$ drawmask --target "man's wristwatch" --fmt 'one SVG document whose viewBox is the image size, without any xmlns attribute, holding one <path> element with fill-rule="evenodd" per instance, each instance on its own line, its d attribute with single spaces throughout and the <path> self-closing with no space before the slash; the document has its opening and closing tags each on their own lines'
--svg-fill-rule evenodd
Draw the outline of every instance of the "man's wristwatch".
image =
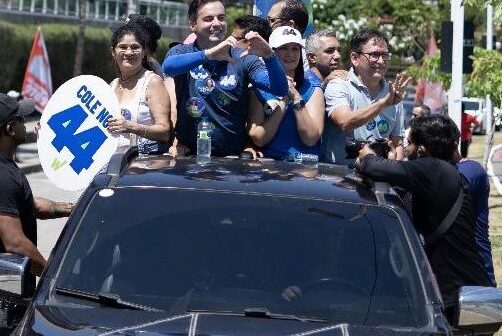
<svg viewBox="0 0 502 336">
<path fill-rule="evenodd" d="M 297 102 L 293 102 L 292 107 L 295 110 L 300 109 L 304 107 L 305 107 L 305 102 L 302 98 L 301 100 Z"/>
</svg>

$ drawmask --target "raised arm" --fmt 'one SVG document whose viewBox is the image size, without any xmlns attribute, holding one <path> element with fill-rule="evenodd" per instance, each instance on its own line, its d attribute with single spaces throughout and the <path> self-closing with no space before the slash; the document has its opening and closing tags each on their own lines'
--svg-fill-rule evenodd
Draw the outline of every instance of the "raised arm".
<svg viewBox="0 0 502 336">
<path fill-rule="evenodd" d="M 323 93 L 320 88 L 316 87 L 311 97 L 304 107 L 294 109 L 298 133 L 303 143 L 304 143 L 308 146 L 313 146 L 320 140 L 324 127 L 324 112 L 325 106 Z M 301 100 L 301 97 L 294 87 L 290 89 L 290 100 L 297 102 Z"/>
<path fill-rule="evenodd" d="M 274 95 L 281 97 L 288 95 L 288 83 L 282 66 L 269 45 L 258 33 L 251 31 L 246 34 L 245 38 L 248 43 L 248 53 L 256 55 L 262 58 L 265 64 L 265 69 L 263 68 L 263 64 L 258 60 L 256 60 L 250 64 L 248 66 L 250 80 L 255 88 L 269 92 Z"/>
<path fill-rule="evenodd" d="M 389 82 L 389 92 L 385 96 L 365 107 L 355 110 L 350 107 L 350 100 L 347 87 L 349 83 L 339 79 L 335 79 L 329 82 L 325 92 L 326 103 L 328 115 L 331 121 L 338 125 L 342 131 L 347 132 L 364 125 L 369 121 L 375 118 L 386 107 L 400 103 L 402 100 L 402 93 L 410 82 L 411 78 L 405 75 L 398 74 L 394 82 Z"/>
<path fill-rule="evenodd" d="M 195 52 L 190 52 L 190 53 L 167 55 L 162 65 L 163 70 L 166 75 L 171 77 L 179 75 L 188 72 L 192 69 L 202 64 L 206 61 L 206 57 L 204 51 L 197 51 Z"/>
<path fill-rule="evenodd" d="M 274 100 L 273 107 L 273 111 L 271 115 L 265 116 L 263 104 L 260 101 L 252 89 L 249 96 L 248 119 L 248 133 L 255 146 L 262 147 L 269 143 L 270 141 L 275 135 L 279 126 L 283 119 L 285 111 L 285 101 Z M 273 100 L 271 97 L 269 100 Z"/>
</svg>

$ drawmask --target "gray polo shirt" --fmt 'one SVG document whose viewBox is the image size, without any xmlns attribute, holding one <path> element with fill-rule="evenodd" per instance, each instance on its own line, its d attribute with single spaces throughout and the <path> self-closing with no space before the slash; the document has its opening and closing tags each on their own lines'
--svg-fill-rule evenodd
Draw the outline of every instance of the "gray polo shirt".
<svg viewBox="0 0 502 336">
<path fill-rule="evenodd" d="M 324 161 L 343 164 L 350 163 L 346 161 L 345 143 L 347 139 L 366 140 L 374 140 L 380 138 L 403 137 L 405 129 L 404 126 L 404 112 L 402 103 L 390 106 L 382 110 L 380 114 L 365 125 L 347 132 L 343 132 L 330 118 L 335 109 L 341 106 L 348 106 L 353 111 L 366 107 L 377 100 L 382 98 L 389 92 L 389 86 L 387 81 L 383 81 L 382 89 L 375 97 L 371 97 L 368 89 L 359 79 L 351 68 L 349 72 L 349 78 L 345 80 L 338 78 L 331 80 L 328 84 L 324 92 L 326 104 L 326 119 L 321 148 L 321 156 Z"/>
</svg>

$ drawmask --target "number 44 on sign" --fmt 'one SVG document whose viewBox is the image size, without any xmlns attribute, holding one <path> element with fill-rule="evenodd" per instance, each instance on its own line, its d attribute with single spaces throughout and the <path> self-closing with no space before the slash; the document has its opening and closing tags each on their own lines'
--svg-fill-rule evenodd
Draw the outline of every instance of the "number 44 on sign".
<svg viewBox="0 0 502 336">
<path fill-rule="evenodd" d="M 120 114 L 118 102 L 114 93 L 108 84 L 99 77 L 91 76 L 78 76 L 63 84 L 54 94 L 49 101 L 42 115 L 38 144 L 39 157 L 45 173 L 49 179 L 60 188 L 68 190 L 79 190 L 85 188 L 99 171 L 109 160 L 118 147 L 118 138 L 110 134 L 107 129 L 109 119 Z"/>
</svg>

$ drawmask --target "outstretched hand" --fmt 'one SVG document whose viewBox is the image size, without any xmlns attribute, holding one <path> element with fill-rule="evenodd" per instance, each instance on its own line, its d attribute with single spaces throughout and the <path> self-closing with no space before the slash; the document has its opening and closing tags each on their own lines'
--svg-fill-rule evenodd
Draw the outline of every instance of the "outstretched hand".
<svg viewBox="0 0 502 336">
<path fill-rule="evenodd" d="M 404 93 L 412 78 L 405 73 L 399 73 L 393 81 L 389 81 L 389 91 L 387 95 L 383 98 L 386 106 L 389 106 L 397 104 L 402 101 L 404 97 Z"/>
</svg>

